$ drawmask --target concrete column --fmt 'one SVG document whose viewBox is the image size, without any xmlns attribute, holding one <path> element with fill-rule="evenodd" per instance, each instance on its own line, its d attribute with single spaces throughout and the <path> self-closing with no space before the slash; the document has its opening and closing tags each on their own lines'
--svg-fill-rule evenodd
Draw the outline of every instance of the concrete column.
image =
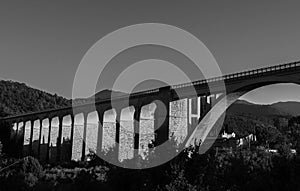
<svg viewBox="0 0 300 191">
<path fill-rule="evenodd" d="M 197 126 L 199 119 L 201 116 L 201 107 L 200 98 L 196 97 L 194 98 L 188 99 L 188 135 L 190 135 L 195 127 Z"/>
<path fill-rule="evenodd" d="M 201 115 L 200 119 L 201 119 L 205 116 L 207 109 L 207 97 L 206 96 L 202 96 L 201 98 L 200 96 L 201 108 L 200 107 L 201 112 L 200 110 Z"/>
<path fill-rule="evenodd" d="M 140 120 L 141 110 L 142 106 L 140 105 L 136 106 L 135 105 L 134 121 L 134 157 L 138 157 L 139 151 L 138 153 L 139 149 L 139 142 L 140 126 Z"/>
<path fill-rule="evenodd" d="M 169 138 L 169 122 L 170 108 L 170 104 L 171 96 L 170 87 L 160 88 L 158 98 L 160 102 L 157 102 L 156 106 L 157 105 L 154 116 L 155 117 L 154 121 L 155 135 L 155 146 L 158 146 L 162 144 L 168 140 Z"/>
<path fill-rule="evenodd" d="M 34 124 L 34 120 L 29 121 L 31 122 L 31 128 L 30 137 L 29 148 L 29 152 L 32 157 L 33 155 L 33 147 L 32 149 L 33 143 L 33 132 Z"/>
<path fill-rule="evenodd" d="M 73 145 L 74 131 L 74 115 L 71 114 L 71 128 L 70 143 L 70 149 L 71 149 L 69 161 L 70 160 L 71 162 L 72 158 L 72 151 Z"/>
<path fill-rule="evenodd" d="M 48 148 L 50 148 L 51 134 L 52 119 L 53 118 L 49 118 L 49 126 L 48 135 L 47 150 L 46 157 L 46 161 L 49 162 L 50 149 Z"/>
<path fill-rule="evenodd" d="M 210 98 L 211 106 L 211 107 L 215 105 L 216 103 L 216 96 L 214 93 L 213 96 L 212 94 Z"/>
<path fill-rule="evenodd" d="M 212 101 L 211 103 L 212 99 L 211 96 L 207 96 L 208 99 L 206 101 L 207 105 L 206 109 L 206 113 L 208 113 L 212 106 Z"/>
<path fill-rule="evenodd" d="M 87 126 L 87 121 L 88 113 L 83 113 L 84 123 L 84 128 L 83 126 L 84 130 L 83 133 L 83 137 L 82 152 L 81 161 L 84 161 L 85 159 L 85 154 L 86 156 L 85 150 L 86 146 L 86 142 Z"/>
<path fill-rule="evenodd" d="M 17 143 L 17 138 L 19 127 L 19 123 L 21 122 L 16 122 L 16 131 L 14 139 L 15 143 L 16 145 Z"/>
<path fill-rule="evenodd" d="M 15 150 L 16 151 L 15 156 L 18 157 L 20 156 L 19 149 L 20 144 L 19 146 L 18 132 L 20 127 L 19 126 L 21 125 L 18 125 L 22 122 L 17 122 L 16 125 L 16 131 L 14 136 L 14 140 Z"/>
<path fill-rule="evenodd" d="M 98 125 L 98 129 L 97 144 L 97 151 L 96 151 L 99 157 L 99 154 L 100 156 L 102 150 L 103 136 L 103 128 L 104 116 L 105 110 L 99 109 L 97 109 L 98 117 L 99 120 Z"/>
<path fill-rule="evenodd" d="M 40 159 L 40 155 L 41 143 L 42 129 L 42 119 L 39 119 L 40 125 L 39 137 L 38 148 L 38 159 Z"/>
<path fill-rule="evenodd" d="M 115 144 L 116 144 L 115 149 L 116 159 L 119 160 L 119 152 L 120 136 L 120 127 L 121 117 L 121 113 L 122 109 L 120 108 L 115 108 L 116 110 L 116 129 Z"/>
<path fill-rule="evenodd" d="M 26 121 L 23 121 L 23 126 L 21 132 L 21 141 L 20 146 L 21 144 L 20 150 L 21 148 L 20 152 L 20 156 L 18 157 L 22 158 L 24 154 L 23 153 L 24 149 L 24 145 L 25 131 Z"/>
<path fill-rule="evenodd" d="M 62 127 L 63 117 L 61 116 L 58 117 L 59 121 L 59 128 L 57 140 L 57 145 L 56 143 L 57 149 L 56 162 L 62 161 L 61 160 L 61 147 L 62 135 L 62 131 L 63 125 Z"/>
</svg>

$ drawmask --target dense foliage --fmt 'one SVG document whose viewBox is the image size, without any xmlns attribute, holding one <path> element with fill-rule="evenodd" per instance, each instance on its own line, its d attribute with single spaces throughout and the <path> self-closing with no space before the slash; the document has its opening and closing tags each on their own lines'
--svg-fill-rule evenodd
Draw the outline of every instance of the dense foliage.
<svg viewBox="0 0 300 191">
<path fill-rule="evenodd" d="M 255 147 L 240 149 L 236 149 L 232 152 L 222 151 L 216 152 L 213 146 L 207 153 L 201 155 L 197 153 L 198 148 L 187 148 L 176 157 L 170 161 L 164 164 L 153 168 L 138 170 L 134 170 L 117 167 L 99 158 L 93 152 L 88 155 L 89 161 L 67 163 L 60 166 L 56 166 L 46 165 L 42 168 L 34 158 L 28 157 L 18 161 L 11 159 L 1 158 L 0 183 L 0 190 L 113 190 L 144 190 L 148 191 L 157 190 L 176 191 L 187 190 L 191 191 L 228 190 L 298 190 L 300 189 L 300 184 L 299 180 L 300 176 L 300 117 L 294 117 L 289 119 L 288 123 L 281 123 L 275 120 L 274 125 L 267 126 L 263 125 L 255 128 L 245 127 L 245 133 L 254 130 L 259 139 L 255 142 Z M 262 148 L 268 147 L 279 149 L 277 153 L 271 153 Z M 148 158 L 159 157 L 159 153 L 151 152 Z M 297 150 L 297 155 L 290 152 L 293 147 Z"/>
<path fill-rule="evenodd" d="M 0 190 L 82 190 L 86 189 L 93 190 L 162 190 L 172 191 L 177 190 L 261 190 L 299 190 L 300 186 L 299 180 L 300 176 L 300 158 L 296 156 L 292 157 L 268 153 L 256 150 L 252 151 L 245 150 L 232 153 L 225 152 L 216 154 L 213 150 L 205 154 L 200 155 L 195 152 L 189 158 L 187 149 L 171 161 L 158 167 L 141 170 L 135 170 L 125 169 L 108 164 L 104 166 L 94 162 L 93 167 L 89 166 L 91 162 L 79 163 L 63 167 L 58 166 L 54 167 L 45 166 L 42 172 L 36 161 L 28 163 L 22 162 L 18 165 L 10 167 L 10 169 L 0 173 Z"/>
<path fill-rule="evenodd" d="M 71 105 L 71 101 L 64 98 L 55 94 L 55 95 L 50 94 L 33 88 L 28 87 L 26 84 L 11 81 L 7 81 L 1 80 L 0 83 L 0 117 L 6 116 L 14 114 L 18 114 L 38 111 L 57 108 Z"/>
</svg>

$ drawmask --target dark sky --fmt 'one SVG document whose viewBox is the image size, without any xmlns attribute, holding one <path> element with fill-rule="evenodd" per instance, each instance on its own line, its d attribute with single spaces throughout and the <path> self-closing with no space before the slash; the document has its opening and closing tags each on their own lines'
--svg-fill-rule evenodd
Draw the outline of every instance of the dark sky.
<svg viewBox="0 0 300 191">
<path fill-rule="evenodd" d="M 108 1 L 104 2 L 96 1 L 20 1 L 16 3 L 11 1 L 1 2 L 0 7 L 0 79 L 10 79 L 22 82 L 34 87 L 70 98 L 72 94 L 72 86 L 75 73 L 80 62 L 87 50 L 103 36 L 122 27 L 134 24 L 152 22 L 163 23 L 173 25 L 188 31 L 197 37 L 207 46 L 214 56 L 224 74 L 286 62 L 300 60 L 300 10 L 300 1 L 250 1 L 246 2 L 236 1 L 173 1 L 140 1 Z M 263 96 L 256 94 L 246 98 L 252 101 L 261 102 L 269 102 L 268 96 L 275 94 L 267 88 Z M 289 92 L 281 86 L 275 86 L 277 98 L 284 98 Z M 300 89 L 292 93 L 300 95 Z M 300 96 L 293 95 L 297 100 Z M 291 84 L 290 88 L 295 89 Z"/>
</svg>

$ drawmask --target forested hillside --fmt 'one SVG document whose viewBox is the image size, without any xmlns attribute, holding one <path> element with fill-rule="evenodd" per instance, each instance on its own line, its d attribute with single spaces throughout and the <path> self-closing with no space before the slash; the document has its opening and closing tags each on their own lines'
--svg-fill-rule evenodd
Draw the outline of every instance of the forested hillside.
<svg viewBox="0 0 300 191">
<path fill-rule="evenodd" d="M 32 88 L 23 83 L 8 81 L 0 80 L 0 117 L 17 114 L 39 111 L 49 109 L 57 108 L 71 105 L 71 101 L 55 94 L 54 95 L 49 93 Z"/>
<path fill-rule="evenodd" d="M 282 111 L 287 112 L 294 116 L 298 116 L 300 115 L 299 110 L 300 112 L 300 103 L 298 102 L 291 101 L 287 102 L 281 102 L 275 103 L 271 105 L 272 107 Z"/>
</svg>

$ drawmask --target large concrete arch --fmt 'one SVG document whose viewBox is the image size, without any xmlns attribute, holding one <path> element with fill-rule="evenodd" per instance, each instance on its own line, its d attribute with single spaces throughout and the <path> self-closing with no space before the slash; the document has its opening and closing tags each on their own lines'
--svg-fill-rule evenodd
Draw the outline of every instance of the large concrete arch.
<svg viewBox="0 0 300 191">
<path fill-rule="evenodd" d="M 223 122 L 222 118 L 224 119 L 226 111 L 231 105 L 241 97 L 247 93 L 258 88 L 270 85 L 286 83 L 300 85 L 300 75 L 299 78 L 269 78 L 265 81 L 248 81 L 239 86 L 231 87 L 230 91 L 226 95 L 222 95 L 217 101 L 214 107 L 211 108 L 209 112 L 205 115 L 196 127 L 190 136 L 185 145 L 185 147 L 194 146 L 200 144 L 199 153 L 202 154 L 204 153 L 212 146 L 213 142 L 209 142 L 205 147 L 201 147 L 202 144 L 206 139 L 209 133 L 214 127 L 217 132 L 221 130 L 223 123 L 220 123 L 220 121 Z M 214 139 L 218 138 L 215 135 Z"/>
</svg>

